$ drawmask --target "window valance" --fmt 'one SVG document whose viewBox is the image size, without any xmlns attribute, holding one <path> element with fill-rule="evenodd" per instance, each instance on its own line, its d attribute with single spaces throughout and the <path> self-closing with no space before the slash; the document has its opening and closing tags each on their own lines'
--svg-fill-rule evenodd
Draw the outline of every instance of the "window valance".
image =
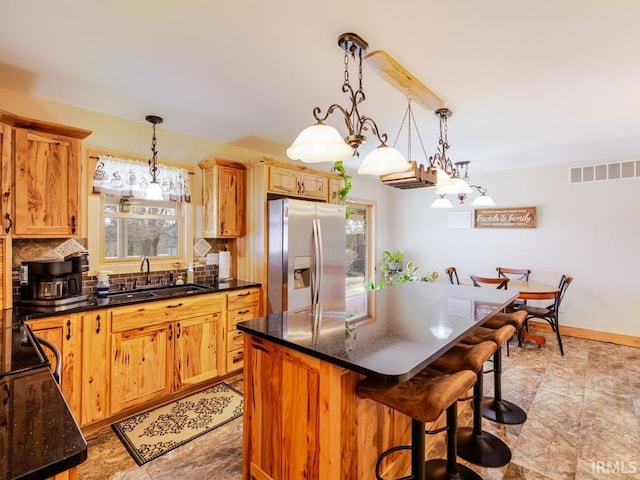
<svg viewBox="0 0 640 480">
<path fill-rule="evenodd" d="M 149 164 L 141 161 L 120 158 L 104 155 L 98 155 L 93 178 L 93 192 L 125 198 L 145 198 L 147 188 L 151 180 Z M 179 202 L 190 202 L 190 187 L 189 174 L 186 169 L 158 165 L 159 170 L 158 181 L 162 189 L 164 200 Z"/>
</svg>

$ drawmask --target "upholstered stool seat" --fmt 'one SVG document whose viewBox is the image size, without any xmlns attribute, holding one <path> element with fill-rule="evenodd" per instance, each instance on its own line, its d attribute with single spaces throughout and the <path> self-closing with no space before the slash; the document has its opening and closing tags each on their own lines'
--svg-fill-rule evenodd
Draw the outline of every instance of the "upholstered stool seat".
<svg viewBox="0 0 640 480">
<path fill-rule="evenodd" d="M 457 442 L 458 456 L 474 464 L 486 467 L 499 467 L 509 463 L 512 456 L 509 447 L 498 437 L 482 429 L 482 409 L 484 364 L 495 352 L 499 347 L 493 340 L 487 340 L 476 344 L 458 344 L 430 364 L 430 368 L 452 373 L 462 369 L 473 370 L 476 374 L 476 382 L 472 398 L 473 402 L 473 429 L 460 429 L 464 436 L 458 435 Z M 509 329 L 505 329 L 503 335 L 508 335 Z"/>
<path fill-rule="evenodd" d="M 412 447 L 400 446 L 391 448 L 379 456 L 376 468 L 376 478 L 381 478 L 378 471 L 383 459 L 390 454 L 400 449 L 411 449 L 412 479 L 419 480 L 435 478 L 439 479 L 454 478 L 479 480 L 481 477 L 467 467 L 457 464 L 456 459 L 457 399 L 464 394 L 475 384 L 476 376 L 472 371 L 462 370 L 450 375 L 430 368 L 425 368 L 408 381 L 394 384 L 370 378 L 363 381 L 357 388 L 358 395 L 362 398 L 368 398 L 385 405 L 412 418 Z M 447 430 L 447 457 L 446 468 L 436 474 L 432 472 L 425 478 L 425 423 L 436 421 L 445 410 L 447 414 L 447 426 L 439 431 Z"/>
<path fill-rule="evenodd" d="M 525 422 L 527 417 L 526 412 L 520 407 L 502 398 L 501 376 L 502 372 L 502 353 L 500 348 L 494 355 L 494 397 L 484 397 L 482 408 L 482 415 L 486 418 L 493 421 L 504 424 L 519 424 Z M 506 325 L 510 325 L 514 327 L 519 334 L 527 317 L 527 312 L 522 310 L 509 313 L 499 313 L 495 315 L 483 324 L 483 328 L 487 328 L 499 330 Z"/>
</svg>

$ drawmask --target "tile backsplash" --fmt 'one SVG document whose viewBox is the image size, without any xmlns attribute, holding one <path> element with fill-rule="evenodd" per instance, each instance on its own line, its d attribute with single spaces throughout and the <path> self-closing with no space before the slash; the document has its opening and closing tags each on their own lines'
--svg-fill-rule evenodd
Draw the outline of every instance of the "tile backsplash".
<svg viewBox="0 0 640 480">
<path fill-rule="evenodd" d="M 14 239 L 12 245 L 13 249 L 12 270 L 12 287 L 14 301 L 18 301 L 20 297 L 20 266 L 23 261 L 44 260 L 63 260 L 66 254 L 87 249 L 87 239 Z M 205 265 L 206 253 L 218 252 L 225 247 L 232 251 L 232 258 L 235 258 L 235 244 L 233 240 L 195 238 L 193 244 L 198 246 L 197 251 L 203 255 L 199 259 L 196 255 L 194 266 L 194 283 L 208 286 L 214 284 L 218 277 L 218 265 Z M 132 289 L 136 281 L 138 285 L 144 285 L 146 281 L 146 273 L 138 271 L 123 273 L 110 274 L 110 290 L 125 289 Z M 161 271 L 151 271 L 150 280 L 153 284 L 168 284 L 173 273 L 174 283 L 181 275 L 186 284 L 186 266 L 185 268 Z M 97 282 L 96 277 L 88 273 L 82 273 L 83 293 L 94 293 Z M 207 249 L 207 243 L 211 248 Z M 232 268 L 233 273 L 236 268 Z"/>
</svg>

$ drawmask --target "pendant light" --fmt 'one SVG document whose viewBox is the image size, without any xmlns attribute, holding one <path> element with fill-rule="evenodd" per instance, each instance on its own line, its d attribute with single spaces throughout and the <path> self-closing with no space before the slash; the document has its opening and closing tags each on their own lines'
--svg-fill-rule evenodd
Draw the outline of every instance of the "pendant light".
<svg viewBox="0 0 640 480">
<path fill-rule="evenodd" d="M 366 156 L 357 173 L 362 174 L 382 175 L 389 173 L 404 171 L 410 168 L 410 165 L 395 148 L 386 145 L 387 135 L 379 132 L 376 122 L 371 118 L 360 114 L 358 107 L 365 99 L 362 81 L 362 58 L 368 47 L 368 43 L 355 33 L 344 33 L 338 37 L 338 44 L 344 51 L 344 80 L 341 91 L 348 94 L 350 103 L 346 108 L 338 104 L 331 104 L 323 116 L 319 107 L 314 108 L 313 115 L 317 123 L 301 132 L 286 152 L 288 157 L 293 160 L 300 160 L 305 163 L 330 162 L 342 161 L 353 155 L 359 156 L 357 149 L 367 142 L 363 132 L 369 130 L 379 139 L 381 145 Z M 341 113 L 348 131 L 344 141 L 338 130 L 323 123 L 330 115 L 336 111 Z M 354 90 L 349 77 L 349 65 L 350 59 L 358 61 L 358 88 Z"/>
<path fill-rule="evenodd" d="M 153 125 L 152 146 L 152 157 L 149 161 L 149 165 L 151 177 L 151 181 L 148 186 L 146 192 L 145 199 L 149 200 L 160 201 L 164 200 L 162 190 L 160 185 L 158 182 L 159 168 L 157 165 L 156 132 L 156 125 L 163 122 L 163 118 L 155 115 L 148 115 L 144 118 Z"/>
</svg>

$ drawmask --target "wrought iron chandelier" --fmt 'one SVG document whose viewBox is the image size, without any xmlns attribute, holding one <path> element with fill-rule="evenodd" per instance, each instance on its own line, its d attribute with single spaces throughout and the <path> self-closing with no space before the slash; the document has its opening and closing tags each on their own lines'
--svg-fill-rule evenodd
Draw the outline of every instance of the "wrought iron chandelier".
<svg viewBox="0 0 640 480">
<path fill-rule="evenodd" d="M 348 95 L 350 104 L 346 107 L 333 103 L 322 116 L 320 107 L 314 107 L 313 115 L 317 123 L 303 130 L 287 150 L 287 156 L 293 160 L 300 160 L 305 163 L 330 162 L 342 161 L 353 155 L 359 156 L 358 149 L 367 142 L 364 133 L 369 131 L 379 139 L 380 145 L 366 156 L 358 170 L 360 174 L 382 175 L 407 170 L 410 166 L 399 151 L 387 145 L 387 134 L 380 132 L 376 123 L 372 118 L 360 114 L 358 107 L 366 99 L 362 82 L 362 58 L 368 47 L 368 43 L 355 33 L 344 33 L 338 37 L 338 44 L 344 51 L 344 79 L 341 90 Z M 324 123 L 327 118 L 336 111 L 341 113 L 348 133 L 344 139 L 336 129 Z M 357 61 L 358 69 L 358 86 L 355 90 L 350 82 L 349 71 L 350 60 Z"/>
<path fill-rule="evenodd" d="M 144 118 L 153 125 L 152 145 L 152 158 L 149 159 L 149 166 L 151 178 L 151 181 L 148 186 L 146 192 L 145 199 L 150 200 L 163 201 L 163 196 L 161 187 L 158 182 L 159 168 L 157 165 L 156 132 L 156 125 L 163 122 L 163 118 L 155 115 L 148 115 Z"/>
<path fill-rule="evenodd" d="M 476 188 L 481 195 L 475 198 L 470 206 L 492 206 L 496 204 L 491 197 L 486 195 L 487 190 L 479 185 L 468 185 L 468 166 L 471 161 L 462 161 L 453 163 L 447 155 L 447 152 L 450 147 L 448 140 L 448 119 L 453 113 L 447 108 L 436 109 L 435 114 L 439 116 L 440 120 L 439 125 L 440 133 L 437 150 L 433 157 L 430 157 L 430 167 L 440 169 L 449 176 L 452 182 L 436 189 L 436 193 L 439 197 L 431 204 L 431 208 L 453 208 L 451 201 L 445 195 L 456 195 L 461 205 L 469 194 L 473 192 L 472 188 Z M 464 167 L 464 174 L 461 173 Z"/>
</svg>

